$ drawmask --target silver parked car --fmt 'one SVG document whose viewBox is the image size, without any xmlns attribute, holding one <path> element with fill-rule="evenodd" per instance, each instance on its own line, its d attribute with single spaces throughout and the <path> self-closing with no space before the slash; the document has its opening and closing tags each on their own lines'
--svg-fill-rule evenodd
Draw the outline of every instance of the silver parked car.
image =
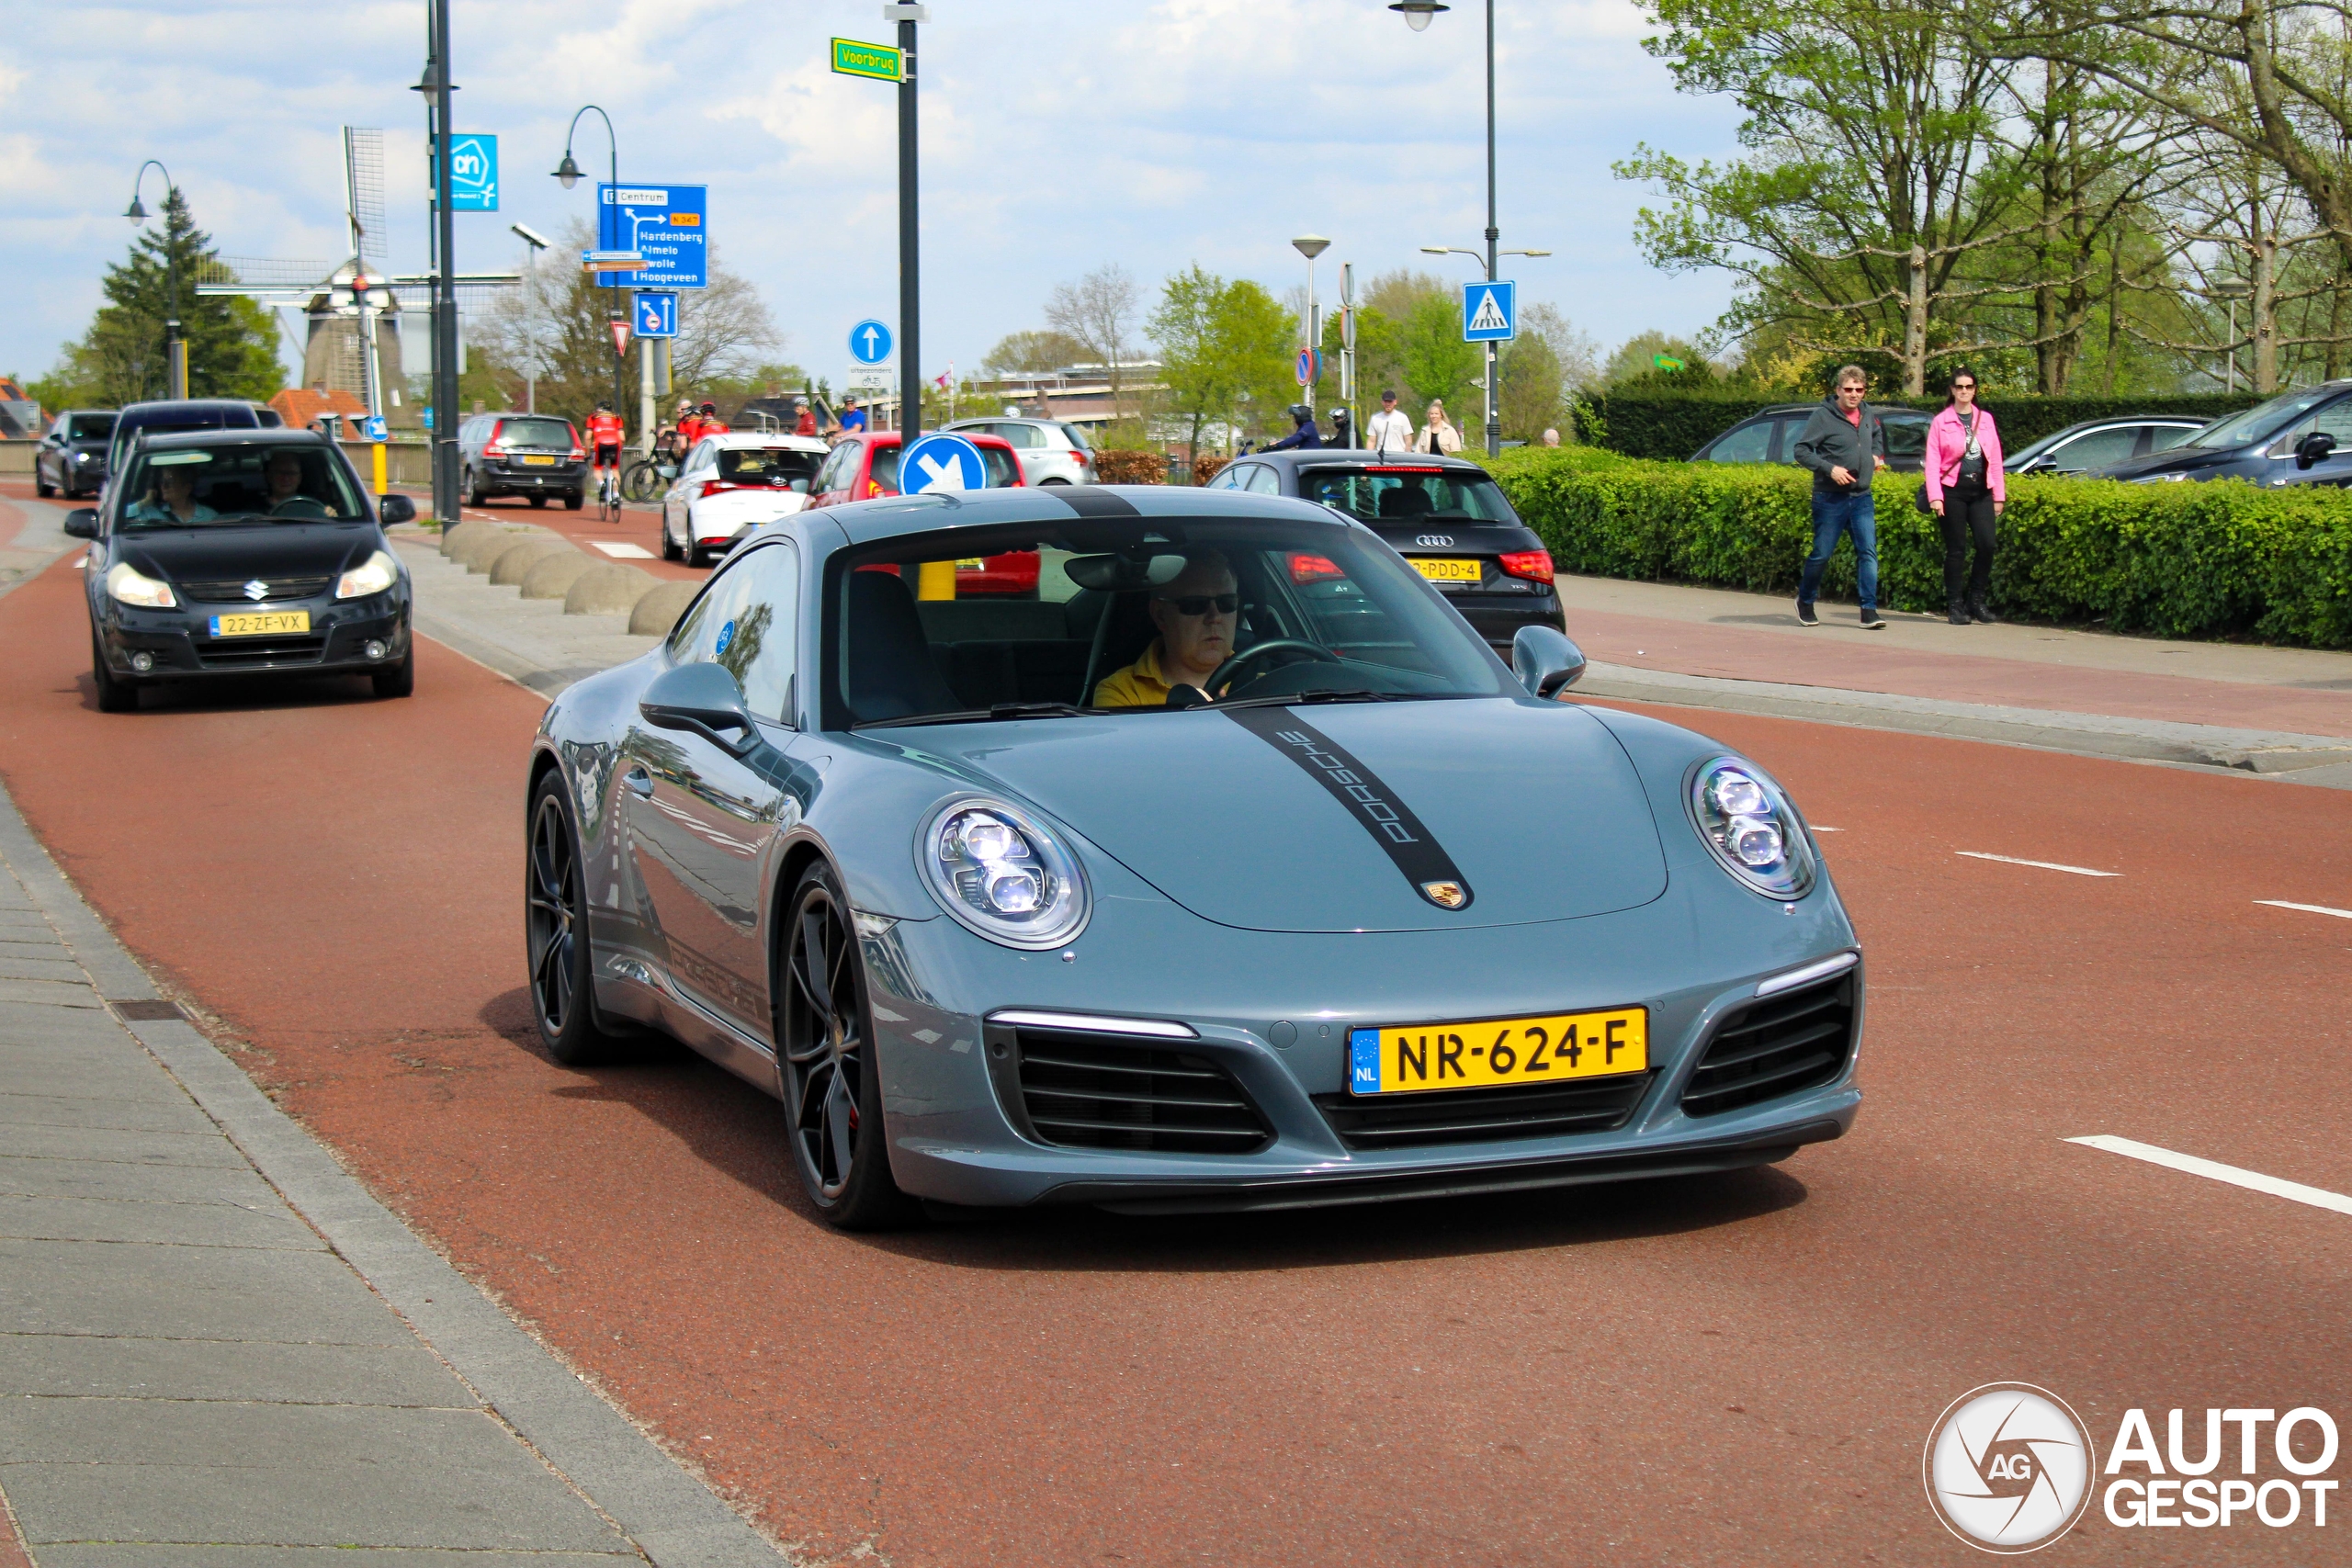
<svg viewBox="0 0 2352 1568">
<path fill-rule="evenodd" d="M 869 501 L 790 514 L 735 547 L 655 651 L 569 687 L 546 711 L 526 776 L 526 961 L 537 1030 L 558 1061 L 587 1063 L 639 1025 L 667 1032 L 784 1102 L 775 1133 L 817 1210 L 849 1229 L 909 1218 L 918 1198 L 958 1205 L 1097 1204 L 1129 1213 L 1271 1209 L 1520 1190 L 1764 1165 L 1845 1132 L 1854 1116 L 1864 972 L 1855 933 L 1799 810 L 1764 768 L 1714 740 L 1645 716 L 1559 701 L 1585 661 L 1556 628 L 1522 627 L 1507 668 L 1434 586 L 1360 522 L 1299 498 L 1165 487 L 1015 488 Z M 1035 597 L 936 598 L 938 562 L 1023 552 L 1040 562 Z"/>
<path fill-rule="evenodd" d="M 1026 481 L 1029 485 L 1085 484 L 1096 482 L 1093 457 L 1086 436 L 1077 424 L 1047 419 L 1008 417 L 956 421 L 944 427 L 947 431 L 995 434 L 1014 447 Z"/>
</svg>

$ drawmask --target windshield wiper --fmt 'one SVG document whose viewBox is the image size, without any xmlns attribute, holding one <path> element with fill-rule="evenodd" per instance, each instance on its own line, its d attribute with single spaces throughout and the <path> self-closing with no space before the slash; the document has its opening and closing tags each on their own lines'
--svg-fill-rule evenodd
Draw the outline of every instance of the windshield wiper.
<svg viewBox="0 0 2352 1568">
<path fill-rule="evenodd" d="M 854 730 L 941 724 L 999 721 L 1043 717 L 1082 716 L 1101 711 L 1063 703 L 1001 703 L 984 709 L 959 710 L 862 722 L 851 726 Z"/>
<path fill-rule="evenodd" d="M 1284 706 L 1351 702 L 1379 702 L 1421 700 L 1443 696 L 1451 694 L 1386 693 L 1357 688 L 1353 690 L 1317 690 L 1296 694 L 1238 699 L 1216 703 L 1215 706 L 1227 710 L 1281 705 Z"/>
</svg>

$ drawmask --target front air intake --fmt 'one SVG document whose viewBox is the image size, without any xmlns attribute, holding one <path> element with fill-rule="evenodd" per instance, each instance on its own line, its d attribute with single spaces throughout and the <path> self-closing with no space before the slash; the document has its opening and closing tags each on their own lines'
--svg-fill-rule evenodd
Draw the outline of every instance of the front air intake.
<svg viewBox="0 0 2352 1568">
<path fill-rule="evenodd" d="M 1824 983 L 1752 1002 L 1726 1014 L 1718 1024 L 1683 1094 L 1680 1107 L 1693 1118 L 1718 1114 L 1829 1083 L 1842 1071 L 1850 1053 L 1855 1021 L 1855 976 L 1849 972 Z"/>
<path fill-rule="evenodd" d="M 1225 1069 L 1208 1057 L 1122 1037 L 1023 1026 L 1012 1032 L 1019 1098 L 1032 1134 L 1042 1143 L 1104 1150 L 1227 1154 L 1251 1154 L 1270 1144 L 1272 1133 L 1246 1093 Z"/>
</svg>

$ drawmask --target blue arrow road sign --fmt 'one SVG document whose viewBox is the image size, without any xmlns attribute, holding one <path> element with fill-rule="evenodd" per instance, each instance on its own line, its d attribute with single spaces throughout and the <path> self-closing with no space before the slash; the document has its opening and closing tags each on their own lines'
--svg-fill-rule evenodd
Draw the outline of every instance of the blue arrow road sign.
<svg viewBox="0 0 2352 1568">
<path fill-rule="evenodd" d="M 870 319 L 858 322 L 851 331 L 849 340 L 850 352 L 858 364 L 869 366 L 882 364 L 889 358 L 894 346 L 894 340 L 888 327 L 881 321 Z"/>
<path fill-rule="evenodd" d="M 987 476 L 985 462 L 977 445 L 960 436 L 947 434 L 934 434 L 922 436 L 904 451 L 899 468 L 899 489 L 903 494 L 914 495 L 934 491 L 976 491 L 986 487 Z"/>
<path fill-rule="evenodd" d="M 1464 342 L 1509 341 L 1515 336 L 1515 281 L 1477 281 L 1464 286 L 1463 334 Z"/>
<path fill-rule="evenodd" d="M 707 287 L 707 187 L 702 186 L 599 184 L 599 249 L 639 253 L 648 264 L 643 269 L 628 273 L 597 273 L 595 286 L 665 289 Z"/>
<path fill-rule="evenodd" d="M 639 292 L 635 297 L 634 333 L 638 338 L 675 338 L 676 327 L 678 295 L 673 292 Z"/>
<path fill-rule="evenodd" d="M 379 416 L 369 416 L 362 423 L 362 431 L 365 440 L 373 443 L 382 443 L 388 441 L 388 433 L 385 420 Z"/>
</svg>

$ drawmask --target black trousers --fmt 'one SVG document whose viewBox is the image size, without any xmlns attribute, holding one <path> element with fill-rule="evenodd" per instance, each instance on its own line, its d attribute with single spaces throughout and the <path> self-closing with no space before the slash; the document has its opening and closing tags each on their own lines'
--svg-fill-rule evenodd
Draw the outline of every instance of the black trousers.
<svg viewBox="0 0 2352 1568">
<path fill-rule="evenodd" d="M 1944 491 L 1944 509 L 1940 521 L 1945 547 L 1944 576 L 1948 603 L 1984 596 L 1988 590 L 1996 543 L 1996 513 L 1990 491 L 1969 496 L 1949 488 Z M 1973 570 L 1968 558 L 1972 537 L 1975 547 Z"/>
</svg>

